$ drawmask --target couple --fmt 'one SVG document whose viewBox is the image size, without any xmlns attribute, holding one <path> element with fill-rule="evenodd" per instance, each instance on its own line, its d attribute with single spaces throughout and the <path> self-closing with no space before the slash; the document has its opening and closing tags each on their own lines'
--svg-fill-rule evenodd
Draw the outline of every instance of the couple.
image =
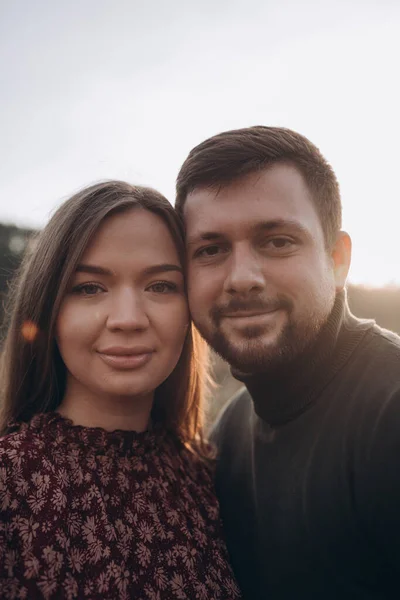
<svg viewBox="0 0 400 600">
<path fill-rule="evenodd" d="M 400 561 L 400 475 L 397 469 L 400 453 L 400 338 L 368 321 L 357 320 L 348 310 L 344 288 L 352 251 L 349 236 L 341 230 L 341 201 L 335 174 L 315 146 L 298 133 L 280 128 L 256 127 L 219 134 L 192 149 L 177 177 L 176 212 L 158 192 L 117 182 L 98 184 L 77 194 L 60 207 L 26 256 L 11 297 L 10 323 L 3 353 L 3 390 L 0 450 L 0 598 L 41 598 L 234 599 L 374 599 L 398 597 Z M 202 434 L 202 409 L 206 364 L 204 344 L 198 333 L 231 365 L 234 374 L 245 386 L 229 404 L 211 432 L 217 450 L 216 466 Z"/>
</svg>

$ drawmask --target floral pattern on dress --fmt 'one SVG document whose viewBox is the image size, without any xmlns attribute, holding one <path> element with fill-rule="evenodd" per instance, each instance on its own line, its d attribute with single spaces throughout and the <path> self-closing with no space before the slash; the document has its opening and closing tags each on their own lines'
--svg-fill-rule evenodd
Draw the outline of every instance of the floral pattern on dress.
<svg viewBox="0 0 400 600">
<path fill-rule="evenodd" d="M 72 599 L 201 600 L 226 600 L 239 598 L 240 594 L 228 561 L 210 469 L 171 435 L 157 430 L 141 433 L 121 431 L 107 432 L 101 429 L 76 426 L 55 412 L 37 416 L 0 440 L 0 597 L 12 599 Z"/>
</svg>

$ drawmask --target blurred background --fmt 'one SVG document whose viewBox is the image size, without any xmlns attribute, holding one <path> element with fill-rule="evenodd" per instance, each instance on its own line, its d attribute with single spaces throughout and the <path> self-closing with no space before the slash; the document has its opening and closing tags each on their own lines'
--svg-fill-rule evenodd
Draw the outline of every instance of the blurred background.
<svg viewBox="0 0 400 600">
<path fill-rule="evenodd" d="M 400 50 L 400 2 L 393 0 L 205 0 L 194 2 L 187 0 L 70 0 L 64 3 L 45 0 L 0 0 L 0 265 L 1 323 L 8 283 L 23 254 L 31 233 L 43 227 L 53 210 L 80 187 L 103 179 L 116 178 L 156 187 L 173 202 L 175 176 L 190 149 L 205 138 L 223 130 L 259 124 L 285 126 L 310 137 L 332 164 L 341 185 L 344 211 L 344 226 L 352 235 L 354 247 L 349 286 L 350 306 L 358 316 L 375 318 L 381 326 L 400 332 L 399 170 L 400 106 L 399 62 Z M 214 363 L 219 386 L 213 406 L 214 413 L 238 386 L 220 360 Z"/>
</svg>

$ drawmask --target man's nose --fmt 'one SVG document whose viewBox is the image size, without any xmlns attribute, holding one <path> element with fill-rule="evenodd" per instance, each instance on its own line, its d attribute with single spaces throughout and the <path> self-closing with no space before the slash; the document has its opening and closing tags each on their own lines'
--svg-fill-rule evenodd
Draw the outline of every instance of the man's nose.
<svg viewBox="0 0 400 600">
<path fill-rule="evenodd" d="M 225 281 L 225 291 L 230 294 L 246 294 L 255 291 L 261 291 L 265 286 L 265 280 L 261 260 L 249 247 L 241 247 L 233 250 L 228 266 L 229 271 Z"/>
<path fill-rule="evenodd" d="M 147 314 L 145 302 L 141 294 L 131 289 L 126 288 L 113 295 L 110 305 L 107 322 L 107 326 L 113 330 L 144 330 L 149 324 L 149 319 Z"/>
</svg>

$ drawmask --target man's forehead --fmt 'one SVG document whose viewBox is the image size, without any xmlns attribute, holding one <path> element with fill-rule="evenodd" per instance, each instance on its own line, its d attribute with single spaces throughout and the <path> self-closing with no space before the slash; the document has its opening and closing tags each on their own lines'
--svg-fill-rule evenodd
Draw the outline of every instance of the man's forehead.
<svg viewBox="0 0 400 600">
<path fill-rule="evenodd" d="M 258 228 L 289 227 L 297 226 L 301 229 L 310 230 L 320 227 L 320 222 L 308 189 L 298 171 L 287 165 L 278 165 L 273 168 L 236 181 L 223 187 L 212 187 L 197 188 L 188 194 L 183 211 L 185 221 L 188 243 L 198 239 L 210 239 L 237 231 L 250 233 Z"/>
<path fill-rule="evenodd" d="M 184 206 L 184 213 L 188 215 L 188 209 L 199 211 L 203 204 L 219 204 L 231 200 L 237 200 L 245 202 L 249 200 L 263 201 L 272 198 L 281 200 L 292 201 L 299 197 L 312 200 L 310 191 L 298 169 L 290 164 L 282 163 L 277 163 L 259 171 L 249 173 L 230 182 L 196 187 L 188 193 Z"/>
</svg>

